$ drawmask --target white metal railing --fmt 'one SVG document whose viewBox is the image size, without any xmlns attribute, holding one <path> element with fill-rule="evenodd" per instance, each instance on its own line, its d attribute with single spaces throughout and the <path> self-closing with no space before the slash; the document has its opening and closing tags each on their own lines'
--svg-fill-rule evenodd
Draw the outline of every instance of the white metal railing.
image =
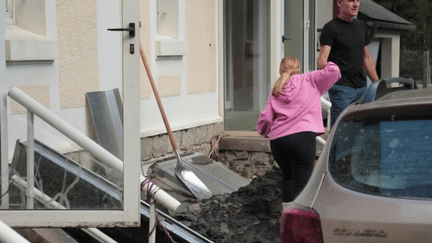
<svg viewBox="0 0 432 243">
<path fill-rule="evenodd" d="M 322 110 L 326 111 L 327 115 L 327 128 L 330 129 L 331 123 L 331 106 L 332 106 L 331 102 L 322 97 L 321 98 L 321 104 Z"/>
<path fill-rule="evenodd" d="M 29 241 L 19 234 L 14 230 L 4 223 L 5 222 L 0 221 L 0 242 L 5 243 L 30 243 Z"/>
<path fill-rule="evenodd" d="M 36 199 L 50 209 L 66 209 L 66 208 L 47 195 L 41 192 L 40 190 L 33 188 L 32 194 L 34 195 Z M 85 232 L 95 239 L 100 242 L 109 243 L 117 243 L 114 240 L 96 228 L 81 228 L 81 230 Z M 13 182 L 17 187 L 24 191 L 28 191 L 28 182 L 27 182 L 15 174 L 13 177 L 12 175 Z"/>
<path fill-rule="evenodd" d="M 28 115 L 28 123 L 27 127 L 28 131 L 27 160 L 27 187 L 26 192 L 28 199 L 27 203 L 33 204 L 34 198 L 34 176 L 32 173 L 34 166 L 33 162 L 31 158 L 34 153 L 34 114 L 57 130 L 89 152 L 102 163 L 120 173 L 123 174 L 123 162 L 85 135 L 55 115 L 49 110 L 18 88 L 14 87 L 9 91 L 8 96 L 10 97 L 27 109 Z M 180 205 L 178 201 L 155 185 L 151 187 L 152 188 L 143 186 L 140 188 L 146 193 L 150 193 L 154 195 L 154 199 L 170 211 L 175 212 Z M 141 175 L 140 180 L 142 185 L 147 179 L 147 178 Z M 31 204 L 29 207 L 33 207 Z"/>
</svg>

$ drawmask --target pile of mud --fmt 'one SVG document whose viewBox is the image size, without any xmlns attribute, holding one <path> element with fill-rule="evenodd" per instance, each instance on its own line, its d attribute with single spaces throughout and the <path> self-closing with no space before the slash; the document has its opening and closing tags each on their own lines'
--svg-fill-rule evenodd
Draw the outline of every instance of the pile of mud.
<svg viewBox="0 0 432 243">
<path fill-rule="evenodd" d="M 254 178 L 250 184 L 231 194 L 216 195 L 209 199 L 200 201 L 198 200 L 188 200 L 182 203 L 174 218 L 185 225 L 209 239 L 217 243 L 234 242 L 261 243 L 270 243 L 279 242 L 279 224 L 281 213 L 281 191 L 280 191 L 282 176 L 281 171 L 274 167 L 264 175 Z"/>
</svg>

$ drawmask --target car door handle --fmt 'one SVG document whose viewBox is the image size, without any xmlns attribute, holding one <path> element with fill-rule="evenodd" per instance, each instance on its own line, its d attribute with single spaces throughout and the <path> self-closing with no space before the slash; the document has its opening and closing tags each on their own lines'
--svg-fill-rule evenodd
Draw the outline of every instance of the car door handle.
<svg viewBox="0 0 432 243">
<path fill-rule="evenodd" d="M 129 36 L 131 37 L 135 37 L 135 23 L 129 23 L 129 27 L 127 28 L 114 28 L 106 29 L 109 31 L 129 31 Z"/>
</svg>

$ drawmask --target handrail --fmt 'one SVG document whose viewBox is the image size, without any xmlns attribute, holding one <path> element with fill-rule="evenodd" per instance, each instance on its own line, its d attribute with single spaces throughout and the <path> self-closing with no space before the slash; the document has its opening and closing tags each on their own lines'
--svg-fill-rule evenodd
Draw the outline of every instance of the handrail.
<svg viewBox="0 0 432 243">
<path fill-rule="evenodd" d="M 332 106 L 331 102 L 322 97 L 320 98 L 321 100 L 321 105 L 322 109 L 326 111 L 327 115 L 327 129 L 330 129 L 331 123 L 331 106 Z"/>
<path fill-rule="evenodd" d="M 65 209 L 67 208 L 63 206 L 55 201 L 47 195 L 40 191 L 40 190 L 33 188 L 33 192 L 37 200 L 46 206 L 50 208 L 61 209 Z M 85 232 L 92 237 L 100 242 L 113 243 L 117 243 L 114 240 L 96 228 L 81 228 L 81 230 Z M 27 182 L 20 177 L 16 175 L 14 175 L 13 177 L 12 175 L 13 183 L 17 186 L 22 190 L 27 190 Z"/>
<path fill-rule="evenodd" d="M 30 243 L 29 241 L 19 234 L 14 230 L 4 223 L 5 222 L 0 221 L 0 242 L 7 243 Z"/>
<path fill-rule="evenodd" d="M 87 150 L 97 159 L 104 164 L 118 172 L 123 173 L 123 162 L 92 140 L 54 114 L 49 110 L 17 87 L 13 87 L 7 95 L 16 101 L 28 110 L 32 114 L 36 115 L 50 125 L 83 148 Z M 149 187 L 142 187 L 140 188 L 147 193 L 154 193 L 154 199 L 170 211 L 175 212 L 181 203 L 161 189 L 154 186 L 151 188 L 153 192 L 149 191 Z M 140 179 L 142 185 L 148 179 L 141 175 Z"/>
</svg>

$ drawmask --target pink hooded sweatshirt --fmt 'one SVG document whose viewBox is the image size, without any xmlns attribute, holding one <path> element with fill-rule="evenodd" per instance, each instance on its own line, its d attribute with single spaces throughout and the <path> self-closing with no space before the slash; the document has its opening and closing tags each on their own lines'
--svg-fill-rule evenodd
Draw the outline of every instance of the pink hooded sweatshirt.
<svg viewBox="0 0 432 243">
<path fill-rule="evenodd" d="M 340 79 L 341 75 L 339 67 L 332 62 L 327 62 L 326 66 L 322 69 L 292 76 L 285 86 L 282 92 L 277 96 L 270 94 L 265 108 L 260 114 L 258 119 L 257 128 L 258 133 L 264 136 L 268 136 L 271 140 L 296 133 L 309 131 L 317 133 L 317 136 L 324 134 L 324 128 L 321 108 L 320 97 Z"/>
</svg>

